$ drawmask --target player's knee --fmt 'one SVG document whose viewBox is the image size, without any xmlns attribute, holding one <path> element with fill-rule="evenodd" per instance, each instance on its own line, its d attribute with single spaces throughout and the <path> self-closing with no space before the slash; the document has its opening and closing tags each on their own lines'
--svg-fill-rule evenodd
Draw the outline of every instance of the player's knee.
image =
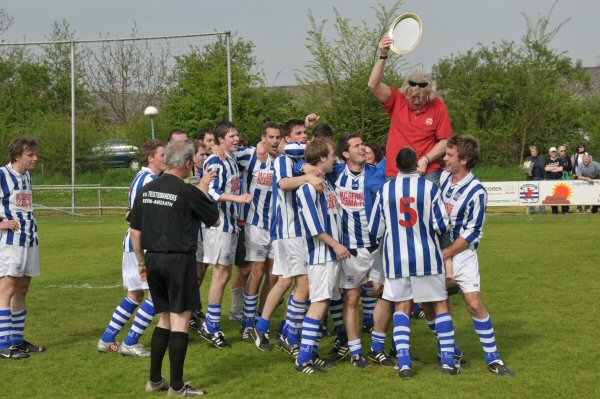
<svg viewBox="0 0 600 399">
<path fill-rule="evenodd" d="M 141 303 L 143 300 L 144 296 L 144 292 L 142 291 L 129 291 L 127 295 L 128 297 L 137 303 Z"/>
</svg>

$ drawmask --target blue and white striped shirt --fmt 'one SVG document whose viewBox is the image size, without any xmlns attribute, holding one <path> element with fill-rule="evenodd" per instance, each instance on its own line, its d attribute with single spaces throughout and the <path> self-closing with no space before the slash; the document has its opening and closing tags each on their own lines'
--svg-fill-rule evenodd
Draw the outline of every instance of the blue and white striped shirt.
<svg viewBox="0 0 600 399">
<path fill-rule="evenodd" d="M 455 184 L 452 183 L 452 174 L 445 171 L 440 175 L 440 183 L 442 196 L 447 212 L 450 216 L 450 225 L 451 239 L 455 240 L 462 236 L 468 242 L 471 248 L 477 249 L 483 234 L 483 226 L 485 222 L 485 214 L 487 202 L 487 193 L 484 187 L 481 183 L 471 172 L 460 181 Z"/>
<path fill-rule="evenodd" d="M 274 162 L 273 194 L 271 223 L 270 230 L 272 240 L 288 238 L 302 237 L 302 223 L 300 218 L 296 195 L 297 189 L 284 191 L 279 188 L 279 184 L 283 179 L 294 177 L 293 172 L 293 168 L 295 163 L 289 155 L 280 155 Z"/>
<path fill-rule="evenodd" d="M 0 221 L 11 220 L 18 220 L 20 224 L 20 229 L 15 231 L 9 230 L 0 230 L 0 242 L 4 244 L 25 247 L 30 247 L 35 245 L 39 245 L 38 230 L 33 211 L 32 192 L 32 181 L 30 172 L 27 171 L 22 175 L 15 171 L 10 163 L 5 166 L 0 168 L 0 182 L 2 206 L 0 210 Z"/>
<path fill-rule="evenodd" d="M 416 173 L 400 174 L 395 179 L 385 183 L 382 190 L 377 195 L 370 219 L 369 230 L 379 238 L 383 236 L 382 249 L 384 268 L 386 277 L 392 279 L 413 276 L 436 275 L 444 272 L 442 254 L 437 235 L 445 232 L 448 228 L 449 218 L 441 198 L 441 192 L 437 186 L 421 177 Z"/>
<path fill-rule="evenodd" d="M 142 167 L 140 171 L 136 175 L 133 180 L 130 187 L 129 196 L 129 209 L 132 209 L 137 195 L 141 190 L 143 186 L 155 179 L 158 177 L 147 167 Z M 130 230 L 128 229 L 124 238 L 123 243 L 125 252 L 133 252 L 133 246 L 131 241 Z"/>
<path fill-rule="evenodd" d="M 376 168 L 372 165 L 366 164 L 364 169 L 358 174 L 353 174 L 345 163 L 336 166 L 332 174 L 328 175 L 327 178 L 333 184 L 338 201 L 340 205 L 342 235 L 341 236 L 341 243 L 348 248 L 353 249 L 358 248 L 373 247 L 377 246 L 377 240 L 375 236 L 371 235 L 367 227 L 369 222 L 366 209 L 365 194 L 365 177 L 367 168 Z"/>
<path fill-rule="evenodd" d="M 216 168 L 218 177 L 209 184 L 209 196 L 214 202 L 218 202 L 222 194 L 240 195 L 240 172 L 236 160 L 232 155 L 228 155 L 226 160 L 222 161 L 217 155 L 212 154 L 206 160 L 204 166 L 204 170 L 212 170 Z M 239 204 L 234 202 L 224 201 L 219 203 L 219 213 L 221 224 L 217 227 L 212 226 L 209 228 L 220 230 L 227 233 L 235 233 L 239 231 L 237 221 L 240 215 L 239 208 Z"/>
<path fill-rule="evenodd" d="M 333 188 L 328 182 L 325 182 L 325 187 L 322 193 L 318 193 L 311 184 L 306 183 L 299 187 L 296 193 L 301 217 L 306 232 L 307 254 L 307 265 L 323 264 L 328 261 L 332 261 L 339 260 L 332 247 L 315 237 L 324 232 L 329 234 L 336 240 L 340 241 L 341 223 L 339 212 L 339 204 Z"/>
<path fill-rule="evenodd" d="M 269 153 L 266 163 L 261 163 L 257 156 L 256 148 L 252 147 L 244 147 L 235 152 L 233 155 L 236 159 L 241 170 L 246 171 L 246 178 L 244 184 L 245 189 L 244 191 L 253 195 L 252 203 L 243 204 L 243 218 L 246 223 L 268 230 L 271 216 L 273 188 L 273 176 L 274 174 L 273 159 Z"/>
</svg>

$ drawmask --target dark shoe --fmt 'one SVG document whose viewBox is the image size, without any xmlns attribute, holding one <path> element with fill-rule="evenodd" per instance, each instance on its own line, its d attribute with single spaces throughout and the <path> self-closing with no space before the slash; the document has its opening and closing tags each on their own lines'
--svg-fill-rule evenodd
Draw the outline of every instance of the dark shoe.
<svg viewBox="0 0 600 399">
<path fill-rule="evenodd" d="M 295 363 L 295 370 L 302 373 L 309 374 L 322 374 L 326 373 L 325 371 L 316 366 L 310 362 L 308 362 L 302 365 Z"/>
<path fill-rule="evenodd" d="M 402 368 L 398 370 L 398 376 L 404 379 L 409 379 L 413 378 L 414 374 L 412 370 L 409 366 L 403 366 Z"/>
<path fill-rule="evenodd" d="M 365 368 L 369 367 L 369 363 L 364 357 L 361 353 L 356 355 L 352 356 L 351 361 L 352 365 L 359 368 Z"/>
<path fill-rule="evenodd" d="M 0 358 L 13 359 L 17 360 L 29 358 L 29 354 L 19 349 L 14 346 L 11 346 L 0 351 Z"/>
<path fill-rule="evenodd" d="M 24 352 L 31 353 L 37 353 L 46 351 L 46 348 L 42 346 L 38 346 L 31 343 L 25 340 L 24 340 L 19 344 L 14 346 L 18 349 Z"/>
<path fill-rule="evenodd" d="M 223 349 L 232 347 L 225 339 L 223 332 L 219 331 L 213 334 L 209 332 L 206 327 L 205 323 L 203 323 L 199 332 L 202 338 L 203 338 L 210 342 L 214 347 Z"/>
<path fill-rule="evenodd" d="M 468 362 L 466 358 L 464 358 L 464 353 L 459 354 L 461 355 L 454 354 L 455 365 L 458 366 L 463 366 L 467 364 Z M 438 352 L 437 358 L 439 363 L 441 362 L 441 354 Z"/>
<path fill-rule="evenodd" d="M 501 376 L 515 377 L 515 372 L 510 369 L 504 365 L 502 361 L 495 361 L 495 362 L 488 364 L 488 369 L 493 373 L 497 374 Z"/>
<path fill-rule="evenodd" d="M 395 366 L 395 362 L 391 360 L 391 357 L 386 354 L 385 351 L 381 350 L 382 351 L 370 351 L 368 355 L 369 360 L 370 360 L 384 366 L 390 367 L 394 367 Z"/>
<path fill-rule="evenodd" d="M 346 343 L 343 344 L 339 339 L 336 339 L 334 343 L 334 348 L 330 351 L 329 356 L 330 360 L 334 361 L 335 362 L 342 360 L 344 357 L 350 353 L 350 350 L 348 344 Z"/>
<path fill-rule="evenodd" d="M 265 334 L 260 333 L 256 328 L 251 328 L 249 332 L 250 337 L 257 348 L 262 351 L 272 351 L 273 347 L 269 343 L 269 341 Z"/>
<path fill-rule="evenodd" d="M 454 375 L 461 374 L 464 370 L 462 367 L 458 365 L 454 367 L 450 367 L 450 366 L 443 364 L 445 365 L 441 365 L 441 368 L 442 374 L 449 375 Z"/>
<path fill-rule="evenodd" d="M 333 368 L 337 367 L 335 362 L 328 361 L 324 359 L 317 354 L 311 361 L 313 365 L 317 366 L 317 367 L 322 369 L 325 368 Z"/>
</svg>

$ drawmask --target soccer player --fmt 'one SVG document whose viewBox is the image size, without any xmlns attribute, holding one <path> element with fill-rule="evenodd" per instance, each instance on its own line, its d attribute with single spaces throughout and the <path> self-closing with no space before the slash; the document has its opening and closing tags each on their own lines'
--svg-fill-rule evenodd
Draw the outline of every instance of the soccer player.
<svg viewBox="0 0 600 399">
<path fill-rule="evenodd" d="M 340 137 L 337 146 L 337 151 L 346 161 L 334 167 L 333 173 L 327 176 L 327 180 L 332 183 L 340 206 L 341 226 L 341 243 L 354 255 L 341 262 L 341 268 L 339 286 L 344 291 L 343 317 L 351 356 L 351 362 L 354 366 L 362 368 L 368 367 L 368 361 L 364 358 L 360 338 L 360 327 L 358 303 L 361 297 L 362 287 L 367 281 L 375 258 L 379 253 L 377 240 L 364 226 L 368 225 L 367 208 L 371 210 L 373 199 L 370 193 L 365 186 L 365 180 L 375 172 L 375 166 L 366 164 L 365 147 L 359 134 L 349 133 Z"/>
<path fill-rule="evenodd" d="M 203 128 L 198 132 L 197 136 L 197 140 L 199 140 L 204 146 L 208 154 L 212 154 L 212 148 L 215 143 L 215 136 L 214 129 L 212 128 Z"/>
<path fill-rule="evenodd" d="M 17 136 L 9 144 L 10 163 L 0 168 L 0 196 L 2 203 L 0 210 L 0 358 L 19 359 L 27 358 L 29 352 L 42 352 L 46 349 L 24 340 L 24 330 L 27 313 L 26 306 L 26 298 L 32 277 L 40 274 L 38 229 L 33 212 L 31 171 L 35 168 L 38 157 L 39 143 L 35 138 L 28 136 Z"/>
<path fill-rule="evenodd" d="M 200 331 L 201 336 L 219 348 L 227 348 L 231 345 L 225 340 L 224 335 L 220 329 L 221 311 L 221 305 L 225 287 L 231 277 L 239 228 L 237 223 L 239 216 L 239 204 L 249 203 L 253 198 L 251 194 L 240 194 L 240 172 L 236 161 L 232 154 L 238 149 L 239 135 L 236 125 L 229 121 L 222 121 L 217 126 L 215 130 L 216 139 L 225 152 L 226 160 L 222 161 L 216 154 L 209 156 L 205 163 L 205 171 L 217 171 L 217 177 L 211 184 L 209 188 L 209 195 L 214 201 L 219 203 L 219 212 L 221 223 L 218 227 L 212 227 L 205 231 L 204 242 L 204 262 L 213 265 L 213 272 L 208 297 L 208 313 Z"/>
<path fill-rule="evenodd" d="M 198 282 L 200 297 L 200 308 L 193 311 L 191 316 L 190 327 L 198 331 L 205 317 L 202 311 L 202 303 L 201 288 L 208 266 L 204 261 L 203 232 L 207 227 L 201 224 L 198 234 L 198 247 L 196 253 L 196 259 Z M 194 178 L 190 177 L 190 180 L 194 179 L 195 182 L 204 176 L 204 164 L 208 154 L 208 149 L 202 140 L 194 140 L 193 142 L 195 151 L 194 162 L 194 167 L 192 170 L 192 174 Z M 207 133 L 204 137 L 210 137 Z M 214 140 L 214 132 L 212 136 Z"/>
<path fill-rule="evenodd" d="M 283 332 L 290 339 L 280 336 L 278 344 L 286 351 L 296 355 L 299 349 L 302 320 L 308 307 L 308 285 L 303 234 L 296 196 L 296 189 L 307 182 L 320 189 L 324 186 L 323 179 L 314 175 L 293 176 L 293 169 L 296 162 L 300 160 L 304 154 L 303 147 L 307 140 L 307 127 L 316 119 L 309 120 L 308 116 L 305 121 L 293 119 L 283 125 L 284 141 L 298 147 L 299 156 L 295 156 L 293 149 L 275 159 L 274 170 L 272 212 L 270 224 L 270 231 L 274 249 L 274 264 L 272 274 L 279 276 L 277 282 L 271 289 L 264 305 L 262 314 L 256 325 L 256 330 L 251 333 L 256 345 L 261 351 L 268 347 L 268 334 L 270 326 L 270 318 L 286 291 L 290 288 L 293 278 L 296 278 L 296 287 L 288 302 L 288 307 L 286 318 L 289 325 Z"/>
<path fill-rule="evenodd" d="M 451 258 L 453 263 L 454 277 L 462 292 L 468 309 L 472 316 L 475 330 L 478 335 L 484 351 L 488 368 L 491 372 L 504 376 L 515 376 L 514 372 L 503 364 L 498 351 L 491 317 L 483 304 L 480 293 L 480 278 L 477 251 L 483 232 L 487 199 L 487 193 L 484 187 L 471 171 L 480 159 L 480 147 L 477 139 L 471 136 L 465 135 L 451 138 L 448 142 L 444 159 L 445 169 L 440 178 L 443 201 L 450 217 L 450 228 L 452 244 L 443 250 L 444 259 Z"/>
<path fill-rule="evenodd" d="M 104 333 L 97 343 L 97 351 L 102 352 L 119 352 L 124 355 L 140 357 L 148 357 L 151 353 L 138 341 L 152 321 L 155 314 L 154 306 L 150 294 L 143 304 L 144 294 L 148 292 L 148 284 L 139 276 L 137 261 L 134 254 L 129 228 L 123 241 L 123 255 L 122 264 L 123 284 L 128 294 L 116 308 Z M 129 195 L 129 210 L 133 205 L 136 197 L 144 185 L 154 180 L 164 171 L 164 144 L 159 140 L 151 140 L 142 147 L 142 156 L 144 165 L 136 175 L 131 183 Z M 142 304 L 135 316 L 133 324 L 122 345 L 116 341 L 116 336 L 129 321 L 141 302 Z"/>
<path fill-rule="evenodd" d="M 253 147 L 244 147 L 233 154 L 237 160 L 241 170 L 245 170 L 246 176 L 245 186 L 247 192 L 253 196 L 253 200 L 243 206 L 243 218 L 245 222 L 245 261 L 250 262 L 251 274 L 243 294 L 244 302 L 243 307 L 242 338 L 249 343 L 255 343 L 256 336 L 250 336 L 254 326 L 254 320 L 257 308 L 261 283 L 265 274 L 269 275 L 273 265 L 274 252 L 270 232 L 271 206 L 273 191 L 274 160 L 279 154 L 279 146 L 281 139 L 281 128 L 274 122 L 267 122 L 262 126 L 261 137 L 261 143 L 267 151 L 267 158 L 265 162 L 258 160 L 257 149 Z"/>
<path fill-rule="evenodd" d="M 332 367 L 333 363 L 328 363 L 318 356 L 318 351 L 322 332 L 319 324 L 327 312 L 331 300 L 340 298 L 339 285 L 339 278 L 340 270 L 339 261 L 350 257 L 350 251 L 341 242 L 341 218 L 338 210 L 339 206 L 333 186 L 327 180 L 320 194 L 313 186 L 307 183 L 300 187 L 296 193 L 301 217 L 306 234 L 305 245 L 306 251 L 310 300 L 310 305 L 302 324 L 302 331 L 300 349 L 295 365 L 297 371 L 309 374 L 324 372 L 321 367 Z M 314 167 L 313 173 L 321 177 L 333 171 L 333 166 L 337 159 L 332 142 L 325 139 L 316 139 L 306 146 L 305 157 L 306 162 Z"/>
<path fill-rule="evenodd" d="M 397 351 L 399 377 L 405 378 L 413 378 L 412 363 L 410 351 L 410 322 L 409 315 L 413 302 L 432 302 L 436 315 L 435 327 L 440 340 L 442 372 L 446 374 L 459 374 L 463 369 L 455 364 L 454 355 L 454 329 L 451 315 L 448 308 L 442 252 L 436 234 L 443 234 L 447 229 L 448 217 L 438 187 L 418 174 L 417 169 L 417 154 L 411 147 L 405 147 L 397 154 L 396 163 L 400 172 L 396 178 L 386 183 L 381 192 L 377 194 L 376 203 L 370 218 L 369 229 L 378 237 L 382 237 L 382 251 L 384 259 L 385 280 L 383 298 L 395 303 L 394 324 L 394 343 Z"/>
</svg>

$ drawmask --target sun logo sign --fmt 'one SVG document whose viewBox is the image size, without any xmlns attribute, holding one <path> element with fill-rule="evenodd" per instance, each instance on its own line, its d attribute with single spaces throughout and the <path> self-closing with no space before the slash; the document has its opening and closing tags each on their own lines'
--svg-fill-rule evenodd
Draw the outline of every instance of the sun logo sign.
<svg viewBox="0 0 600 399">
<path fill-rule="evenodd" d="M 564 183 L 560 183 L 555 185 L 553 189 L 553 193 L 551 196 L 547 196 L 542 202 L 542 204 L 547 205 L 569 205 L 570 203 L 569 199 L 572 195 L 572 188 L 568 185 Z"/>
</svg>

